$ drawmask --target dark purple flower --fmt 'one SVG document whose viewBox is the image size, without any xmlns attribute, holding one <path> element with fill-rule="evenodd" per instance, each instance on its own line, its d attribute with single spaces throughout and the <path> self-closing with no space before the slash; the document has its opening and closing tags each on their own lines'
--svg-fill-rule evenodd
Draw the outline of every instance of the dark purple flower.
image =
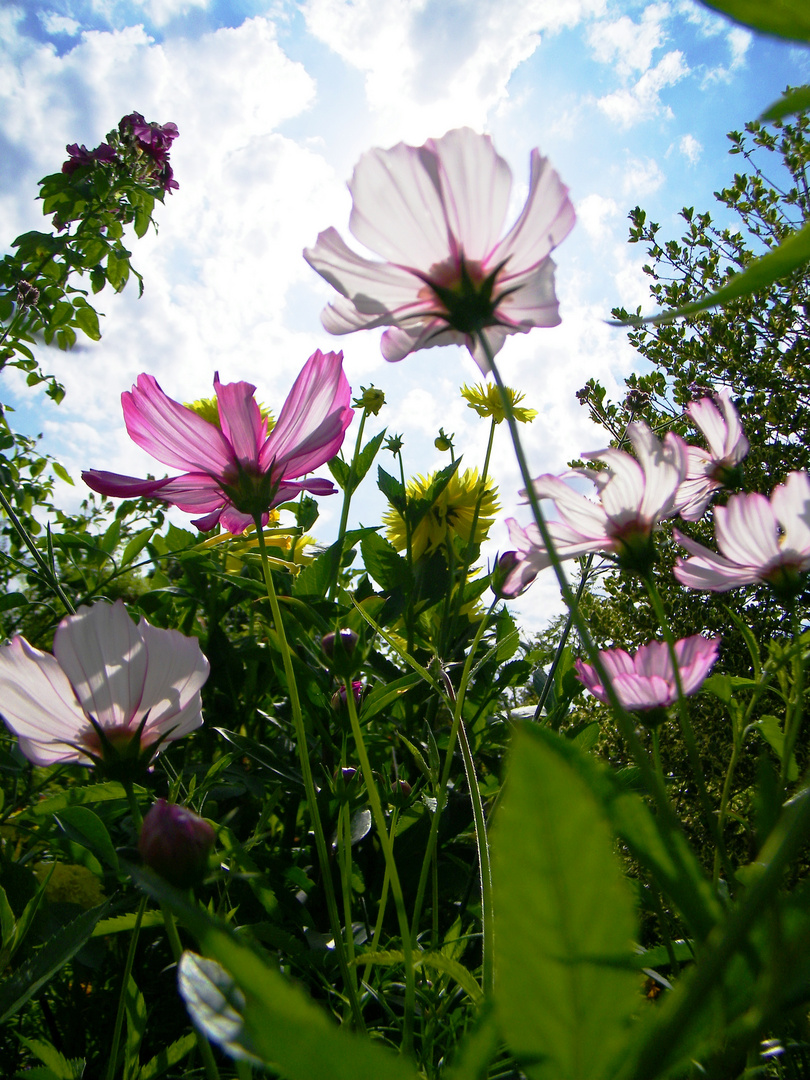
<svg viewBox="0 0 810 1080">
<path fill-rule="evenodd" d="M 92 151 L 88 151 L 84 145 L 72 144 L 65 146 L 70 158 L 62 164 L 62 172 L 71 176 L 75 170 L 82 166 L 91 165 L 97 161 L 105 163 L 112 163 L 116 157 L 115 149 L 109 143 L 103 142 Z"/>
</svg>

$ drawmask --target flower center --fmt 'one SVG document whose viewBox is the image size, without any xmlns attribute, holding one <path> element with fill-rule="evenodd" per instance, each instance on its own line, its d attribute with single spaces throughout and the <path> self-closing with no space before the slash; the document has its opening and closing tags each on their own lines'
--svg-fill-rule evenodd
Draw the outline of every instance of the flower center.
<svg viewBox="0 0 810 1080">
<path fill-rule="evenodd" d="M 466 334 L 472 334 L 485 328 L 499 323 L 496 313 L 497 306 L 507 292 L 495 293 L 496 279 L 506 263 L 501 263 L 487 274 L 479 261 L 467 261 L 463 252 L 442 262 L 434 264 L 426 274 L 418 274 L 428 288 L 420 291 L 420 296 L 428 298 L 432 295 L 440 301 L 441 309 L 438 314 L 442 316 L 452 328 Z"/>
</svg>

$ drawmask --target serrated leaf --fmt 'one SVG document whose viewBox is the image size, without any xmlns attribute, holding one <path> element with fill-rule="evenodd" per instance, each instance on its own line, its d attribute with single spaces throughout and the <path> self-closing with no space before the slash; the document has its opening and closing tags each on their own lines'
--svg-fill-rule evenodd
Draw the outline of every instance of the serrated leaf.
<svg viewBox="0 0 810 1080">
<path fill-rule="evenodd" d="M 109 911 L 112 903 L 108 901 L 87 911 L 65 926 L 42 946 L 15 974 L 0 985 L 0 1025 L 16 1013 L 53 975 L 79 951 L 90 937 L 95 926 Z"/>
<path fill-rule="evenodd" d="M 44 1064 L 51 1076 L 58 1080 L 78 1080 L 82 1075 L 85 1063 L 83 1059 L 68 1060 L 57 1048 L 43 1040 L 33 1039 L 18 1035 L 19 1041 Z M 38 1070 L 27 1070 L 19 1076 L 32 1077 Z"/>
<path fill-rule="evenodd" d="M 132 976 L 130 975 L 125 993 L 124 1000 L 127 1033 L 125 1047 L 124 1080 L 134 1080 L 139 1070 L 139 1050 L 146 1028 L 147 1016 L 145 1002 Z"/>
<path fill-rule="evenodd" d="M 761 0 L 702 0 L 705 6 L 725 14 L 734 21 L 764 33 L 796 41 L 810 42 L 810 9 L 805 0 L 770 0 L 766 3 Z"/>
<path fill-rule="evenodd" d="M 345 491 L 350 475 L 350 467 L 348 463 L 339 457 L 336 457 L 327 463 L 329 470 L 339 487 Z"/>
<path fill-rule="evenodd" d="M 364 565 L 367 572 L 383 590 L 391 591 L 398 587 L 406 590 L 411 582 L 411 573 L 407 562 L 386 538 L 375 533 L 365 537 L 361 542 L 361 549 Z"/>
<path fill-rule="evenodd" d="M 165 1073 L 169 1068 L 178 1063 L 193 1049 L 196 1043 L 196 1037 L 192 1032 L 177 1040 L 161 1051 L 142 1066 L 138 1074 L 137 1080 L 154 1080 Z"/>
<path fill-rule="evenodd" d="M 752 263 L 742 272 L 734 275 L 719 289 L 703 298 L 673 310 L 661 312 L 645 318 L 635 317 L 610 323 L 617 326 L 637 326 L 666 323 L 683 316 L 695 314 L 765 289 L 775 281 L 787 276 L 805 265 L 810 259 L 810 222 L 792 234 L 779 245 Z"/>
<path fill-rule="evenodd" d="M 358 455 L 354 463 L 354 477 L 352 487 L 352 491 L 356 489 L 367 474 L 376 456 L 385 437 L 387 428 L 382 431 L 369 440 Z"/>
<path fill-rule="evenodd" d="M 118 857 L 106 827 L 99 817 L 87 807 L 83 806 L 65 807 L 54 818 L 69 838 L 87 849 L 117 871 L 118 867 Z"/>
<path fill-rule="evenodd" d="M 388 473 L 380 466 L 378 466 L 378 488 L 389 502 L 400 511 L 404 511 L 405 507 L 405 489 L 400 481 Z"/>
<path fill-rule="evenodd" d="M 134 929 L 137 917 L 135 911 L 100 921 L 93 930 L 93 937 L 106 936 L 112 934 L 130 931 Z M 148 911 L 143 914 L 140 922 L 141 928 L 148 928 L 165 925 L 161 911 Z"/>
<path fill-rule="evenodd" d="M 30 807 L 28 812 L 38 817 L 58 813 L 66 807 L 89 804 L 99 802 L 127 799 L 126 793 L 122 785 L 116 781 L 107 781 L 102 783 L 73 788 L 61 794 L 43 800 Z M 137 795 L 145 794 L 145 790 L 137 785 L 134 789 Z"/>
<path fill-rule="evenodd" d="M 558 1080 L 601 1080 L 607 1065 L 623 1041 L 626 1027 L 638 1007 L 638 981 L 631 964 L 631 942 L 637 933 L 633 899 L 613 851 L 613 838 L 598 802 L 579 775 L 526 729 L 516 735 L 505 793 L 492 839 L 495 928 L 494 938 L 497 972 L 496 1008 L 508 1047 L 528 1076 Z"/>
</svg>

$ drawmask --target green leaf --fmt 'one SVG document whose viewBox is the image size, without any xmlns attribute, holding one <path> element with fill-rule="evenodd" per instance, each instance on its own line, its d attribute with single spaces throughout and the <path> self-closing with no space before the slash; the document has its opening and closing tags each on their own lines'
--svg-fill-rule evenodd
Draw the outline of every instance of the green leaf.
<svg viewBox="0 0 810 1080">
<path fill-rule="evenodd" d="M 725 285 L 702 299 L 675 309 L 644 318 L 633 317 L 610 324 L 618 326 L 639 326 L 650 323 L 657 324 L 667 323 L 682 316 L 698 313 L 719 305 L 726 304 L 739 297 L 749 295 L 764 289 L 780 278 L 786 277 L 810 261 L 810 222 L 786 238 L 782 243 L 754 262 L 742 272 L 732 276 Z"/>
<path fill-rule="evenodd" d="M 196 985 L 203 995 L 209 994 L 214 1015 L 219 1010 L 227 1019 L 224 1037 L 249 1053 L 253 1053 L 288 1080 L 417 1080 L 416 1070 L 410 1062 L 366 1038 L 337 1026 L 320 1007 L 277 971 L 269 967 L 250 949 L 202 910 L 189 904 L 184 895 L 150 872 L 132 866 L 131 871 L 139 884 L 159 900 L 168 903 L 195 935 L 204 951 L 231 977 L 229 982 L 206 980 L 206 971 L 200 968 L 198 956 L 194 966 L 200 974 Z M 243 995 L 244 1002 L 236 995 L 236 989 Z M 184 969 L 191 961 L 180 961 Z"/>
<path fill-rule="evenodd" d="M 404 511 L 405 507 L 405 489 L 400 481 L 389 474 L 380 466 L 378 469 L 378 488 L 393 506 L 400 511 Z"/>
<path fill-rule="evenodd" d="M 138 1075 L 138 1080 L 155 1080 L 173 1066 L 180 1062 L 194 1047 L 196 1043 L 196 1037 L 192 1032 L 177 1040 L 161 1051 L 142 1066 Z"/>
<path fill-rule="evenodd" d="M 37 1040 L 18 1035 L 19 1041 L 44 1064 L 56 1080 L 80 1080 L 82 1075 L 85 1063 L 83 1059 L 68 1060 L 64 1055 L 51 1044 L 41 1040 Z M 33 1074 L 30 1070 L 17 1075 L 28 1077 Z"/>
<path fill-rule="evenodd" d="M 149 527 L 140 531 L 129 540 L 125 547 L 121 557 L 121 566 L 124 567 L 130 564 L 140 553 L 149 542 L 155 531 L 155 527 Z"/>
<path fill-rule="evenodd" d="M 529 1076 L 560 1080 L 602 1080 L 606 1066 L 623 1042 L 627 1026 L 638 1007 L 638 979 L 632 969 L 631 943 L 637 932 L 633 899 L 613 850 L 613 838 L 597 799 L 572 767 L 527 729 L 516 735 L 505 793 L 492 839 L 497 986 L 496 1007 L 508 1047 Z"/>
<path fill-rule="evenodd" d="M 69 838 L 86 848 L 114 869 L 118 871 L 118 859 L 115 849 L 105 825 L 93 811 L 83 806 L 65 807 L 54 818 Z"/>
<path fill-rule="evenodd" d="M 327 463 L 328 468 L 339 487 L 343 490 L 346 490 L 350 475 L 350 465 L 345 461 L 337 456 Z"/>
<path fill-rule="evenodd" d="M 16 1013 L 53 975 L 79 951 L 90 937 L 97 922 L 107 915 L 111 906 L 111 900 L 87 911 L 66 925 L 43 945 L 15 974 L 0 985 L 0 1025 Z"/>
<path fill-rule="evenodd" d="M 483 1003 L 483 991 L 471 972 L 457 961 L 442 953 L 432 952 L 414 953 L 413 964 L 414 968 L 424 967 L 447 974 L 458 983 L 476 1005 Z M 404 954 L 398 950 L 390 951 L 362 953 L 354 963 L 388 966 L 404 963 Z"/>
<path fill-rule="evenodd" d="M 363 537 L 361 544 L 361 551 L 366 572 L 385 590 L 390 591 L 398 587 L 406 589 L 411 582 L 411 574 L 407 561 L 396 550 L 388 540 L 376 533 Z"/>
<path fill-rule="evenodd" d="M 136 912 L 125 914 L 102 920 L 94 928 L 92 936 L 97 937 L 133 930 L 136 922 Z M 142 929 L 165 925 L 162 913 L 158 911 L 146 911 L 142 916 L 140 924 Z"/>
<path fill-rule="evenodd" d="M 810 42 L 810 8 L 805 0 L 734 0 L 702 0 L 704 5 L 726 15 L 734 21 L 764 33 L 797 41 Z"/>
<path fill-rule="evenodd" d="M 97 341 L 101 339 L 101 334 L 99 326 L 99 318 L 97 312 L 90 306 L 86 303 L 76 308 L 74 319 L 74 324 L 80 329 L 92 340 Z"/>
<path fill-rule="evenodd" d="M 783 760 L 785 736 L 779 719 L 773 715 L 764 715 L 750 726 L 758 730 L 774 751 L 781 764 Z M 799 770 L 795 755 L 791 755 L 787 775 L 790 782 L 797 780 L 799 775 Z"/>
<path fill-rule="evenodd" d="M 780 120 L 789 115 L 810 109 L 810 87 L 804 86 L 789 91 L 765 110 L 760 117 L 760 121 L 771 121 Z"/>
<path fill-rule="evenodd" d="M 17 592 L 10 592 L 0 595 L 0 612 L 11 610 L 17 607 L 27 605 L 29 601 L 25 594 Z"/>
<path fill-rule="evenodd" d="M 342 543 L 338 541 L 322 552 L 307 566 L 298 574 L 293 585 L 293 595 L 297 597 L 311 596 L 321 598 L 325 597 L 331 582 L 336 578 L 338 567 L 342 553 Z"/>
<path fill-rule="evenodd" d="M 146 1029 L 147 1017 L 145 1002 L 134 980 L 130 974 L 125 994 L 124 1001 L 127 1031 L 125 1049 L 124 1080 L 134 1080 L 139 1070 L 139 1049 Z"/>
<path fill-rule="evenodd" d="M 126 793 L 122 785 L 116 781 L 108 781 L 102 783 L 73 788 L 63 793 L 34 804 L 27 812 L 38 817 L 59 813 L 66 807 L 100 802 L 126 799 Z M 136 786 L 135 791 L 137 795 L 145 794 L 145 789 Z"/>
<path fill-rule="evenodd" d="M 53 461 L 51 464 L 54 472 L 61 480 L 74 487 L 74 482 L 65 468 L 57 461 Z"/>
<path fill-rule="evenodd" d="M 360 716 L 364 723 L 387 706 L 398 699 L 411 688 L 419 684 L 422 680 L 419 674 L 410 674 L 395 680 L 375 686 L 371 693 L 362 701 Z"/>
<path fill-rule="evenodd" d="M 384 429 L 367 442 L 354 462 L 354 481 L 352 485 L 352 491 L 354 491 L 367 474 L 378 452 L 388 429 Z"/>
</svg>

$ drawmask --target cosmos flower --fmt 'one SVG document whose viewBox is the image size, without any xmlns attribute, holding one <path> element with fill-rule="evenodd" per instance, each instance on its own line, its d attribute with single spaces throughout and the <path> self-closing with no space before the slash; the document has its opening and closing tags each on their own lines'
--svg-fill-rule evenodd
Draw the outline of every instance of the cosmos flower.
<svg viewBox="0 0 810 1080">
<path fill-rule="evenodd" d="M 428 477 L 418 476 L 411 479 L 406 487 L 409 510 L 413 513 L 419 502 L 425 500 L 424 512 L 411 528 L 411 547 L 414 560 L 434 553 L 457 535 L 467 543 L 472 539 L 478 545 L 484 540 L 499 508 L 496 490 L 488 485 L 483 491 L 477 470 L 472 469 L 454 473 L 444 487 L 434 495 L 435 474 Z M 407 545 L 405 524 L 399 511 L 392 506 L 382 517 L 387 529 L 387 537 L 397 550 L 404 550 Z M 480 498 L 481 503 L 474 536 L 471 535 L 475 508 Z"/>
<path fill-rule="evenodd" d="M 803 472 L 791 472 L 785 484 L 775 487 L 770 500 L 758 493 L 732 495 L 726 506 L 719 506 L 714 511 L 715 533 L 719 555 L 675 530 L 674 537 L 692 556 L 675 564 L 674 575 L 680 583 L 691 588 L 721 592 L 759 581 L 768 583 L 779 593 L 786 596 L 795 595 L 801 587 L 801 575 L 810 569 L 810 475 Z"/>
<path fill-rule="evenodd" d="M 679 488 L 676 501 L 679 515 L 685 520 L 696 521 L 702 517 L 714 491 L 731 486 L 739 481 L 740 465 L 749 451 L 749 442 L 743 431 L 739 415 L 731 400 L 729 391 L 725 389 L 716 395 L 716 403 L 708 397 L 690 403 L 686 411 L 703 434 L 708 445 L 708 450 L 693 446 L 688 446 L 688 462 L 686 478 Z"/>
<path fill-rule="evenodd" d="M 588 478 L 596 485 L 599 502 L 575 492 L 564 479 L 548 474 L 539 477 L 533 482 L 538 499 L 553 499 L 562 520 L 548 520 L 547 526 L 559 559 L 564 560 L 592 552 L 602 552 L 615 555 L 620 564 L 629 569 L 644 569 L 652 558 L 652 535 L 655 524 L 675 514 L 675 495 L 686 474 L 687 452 L 685 442 L 669 432 L 662 443 L 643 422 L 628 425 L 628 435 L 637 456 L 615 448 L 584 454 L 583 458 L 602 461 L 607 467 L 602 470 L 574 469 L 567 476 Z M 518 558 L 502 586 L 505 594 L 526 587 L 537 573 L 552 563 L 536 524 L 524 529 L 511 517 L 506 523 Z"/>
<path fill-rule="evenodd" d="M 461 395 L 468 403 L 468 407 L 476 411 L 480 417 L 492 417 L 497 425 L 505 419 L 505 413 L 499 390 L 495 383 L 484 383 L 469 387 L 465 385 L 460 390 Z M 525 398 L 524 394 L 509 387 L 505 387 L 515 420 L 522 423 L 531 423 L 538 414 L 537 410 L 519 407 L 519 403 Z"/>
<path fill-rule="evenodd" d="M 354 412 L 349 405 L 351 390 L 342 368 L 342 354 L 315 352 L 304 365 L 269 435 L 268 424 L 253 396 L 255 387 L 245 382 L 221 384 L 215 375 L 219 425 L 205 420 L 193 410 L 167 397 L 153 377 L 142 373 L 132 391 L 121 394 L 127 431 L 137 444 L 168 466 L 189 470 L 179 477 L 146 480 L 95 470 L 82 473 L 88 486 L 106 496 L 126 497 L 149 496 L 172 504 L 189 513 L 203 514 L 192 521 L 203 532 L 220 524 L 232 534 L 240 534 L 259 517 L 267 525 L 270 508 L 298 496 L 302 490 L 318 495 L 334 494 L 334 485 L 325 479 L 297 480 L 336 456 Z"/>
<path fill-rule="evenodd" d="M 136 626 L 120 599 L 113 605 L 100 601 L 62 620 L 55 633 L 52 656 L 38 650 L 21 637 L 0 648 L 0 710 L 7 726 L 19 737 L 20 749 L 34 764 L 75 763 L 90 765 L 102 759 L 146 763 L 154 756 L 164 741 L 175 741 L 202 724 L 200 689 L 208 677 L 209 665 L 196 640 L 175 631 L 155 628 L 142 618 Z"/>
<path fill-rule="evenodd" d="M 611 649 L 600 651 L 599 655 L 617 697 L 624 708 L 630 711 L 644 711 L 668 707 L 678 700 L 676 681 L 668 646 L 664 642 L 654 641 L 638 649 L 634 657 L 622 649 Z M 706 678 L 717 657 L 720 641 L 720 637 L 708 638 L 696 635 L 675 642 L 675 653 L 684 696 L 695 694 Z M 607 694 L 599 676 L 592 665 L 576 660 L 576 676 L 596 698 L 604 703 L 608 702 Z"/>
<path fill-rule="evenodd" d="M 417 349 L 454 343 L 466 345 L 483 373 L 490 366 L 477 335 L 483 333 L 494 356 L 508 334 L 524 333 L 536 326 L 556 326 L 560 320 L 554 286 L 554 265 L 549 254 L 574 226 L 574 209 L 557 174 L 535 148 L 532 152 L 530 184 L 526 204 L 511 229 L 502 237 L 513 181 L 507 164 L 494 150 L 490 138 L 463 127 L 416 148 L 401 143 L 388 150 L 373 149 L 359 160 L 349 186 L 354 203 L 348 227 L 356 239 L 386 261 L 371 260 L 351 250 L 333 227 L 322 232 L 303 256 L 342 295 L 322 312 L 323 326 L 333 334 L 387 325 L 381 345 L 384 358 L 396 362 Z"/>
</svg>

